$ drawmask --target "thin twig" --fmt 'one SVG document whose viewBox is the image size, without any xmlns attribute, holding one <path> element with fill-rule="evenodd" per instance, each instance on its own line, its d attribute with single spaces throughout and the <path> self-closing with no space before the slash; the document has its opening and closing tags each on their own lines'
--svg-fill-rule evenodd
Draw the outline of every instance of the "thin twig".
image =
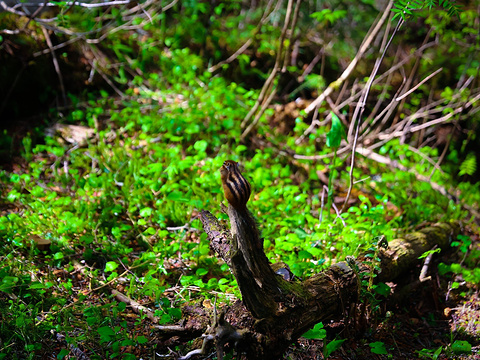
<svg viewBox="0 0 480 360">
<path fill-rule="evenodd" d="M 63 106 L 66 106 L 67 102 L 65 89 L 62 75 L 56 54 L 54 50 L 53 51 L 53 46 L 49 35 L 47 30 L 42 26 L 42 30 L 48 47 L 49 47 L 52 58 L 53 64 L 59 80 L 60 89 L 62 94 Z"/>
<path fill-rule="evenodd" d="M 436 40 L 424 45 L 398 63 L 389 68 L 386 72 L 376 78 L 373 82 L 374 85 L 379 83 L 386 77 L 390 76 L 408 62 L 414 56 L 421 54 L 427 49 L 437 44 Z M 374 120 L 374 124 L 383 117 L 382 125 L 384 124 L 394 110 L 397 104 L 394 99 L 401 91 L 402 87 L 400 87 L 390 103 Z M 320 155 L 306 155 L 296 154 L 293 156 L 297 159 L 308 160 L 321 160 L 321 159 L 333 157 L 333 151 L 332 153 Z M 361 89 L 352 95 L 338 106 L 338 109 L 341 109 L 348 105 L 352 105 L 353 102 L 362 95 L 364 89 Z M 423 111 L 428 108 L 436 106 L 444 101 L 444 98 L 438 101 L 426 106 L 418 111 Z M 312 123 L 309 128 L 305 131 L 304 136 L 308 135 L 308 133 L 312 131 L 315 125 L 322 126 L 317 124 Z M 347 147 L 341 149 L 336 153 L 341 154 L 351 149 L 351 145 L 347 145 Z M 365 139 L 371 139 L 375 138 L 380 128 L 372 135 L 367 135 Z M 410 116 L 415 117 L 426 116 L 424 115 L 419 115 L 418 112 Z M 345 82 L 341 92 L 342 93 L 346 89 Z M 330 113 L 328 112 L 325 119 L 329 119 Z M 384 135 L 389 137 L 389 139 L 394 137 L 390 135 Z M 456 93 L 454 97 L 458 96 Z"/>
<path fill-rule="evenodd" d="M 428 271 L 429 265 L 433 256 L 434 252 L 430 252 L 426 257 L 419 276 L 419 280 L 420 282 L 424 282 L 427 281 L 431 279 L 431 276 L 426 276 Z M 431 249 L 433 250 L 437 249 L 438 246 L 436 245 Z"/>
<path fill-rule="evenodd" d="M 330 152 L 330 153 L 319 155 L 306 155 L 294 154 L 293 158 L 300 160 L 319 160 L 327 158 L 330 158 L 334 156 L 334 152 Z M 350 151 L 351 147 L 351 146 L 347 144 L 347 145 L 341 148 L 337 151 L 337 155 L 340 155 L 348 151 Z"/>
<path fill-rule="evenodd" d="M 298 145 L 303 141 L 305 137 L 309 135 L 313 130 L 315 127 L 319 127 L 323 126 L 329 122 L 331 120 L 327 119 L 326 118 L 323 122 L 318 121 L 318 107 L 316 107 L 314 112 L 311 123 L 309 126 L 300 137 L 296 139 L 295 144 Z"/>
<path fill-rule="evenodd" d="M 415 86 L 400 96 L 395 99 L 395 101 L 399 101 L 403 99 L 413 92 L 430 79 L 437 74 L 443 70 L 443 68 L 440 68 L 436 70 L 436 71 L 429 75 L 419 83 Z"/>
<path fill-rule="evenodd" d="M 133 311 L 136 313 L 143 314 L 147 316 L 147 317 L 152 323 L 157 324 L 160 320 L 151 310 L 125 295 L 118 291 L 114 289 L 111 290 L 112 295 L 114 295 L 117 300 L 125 303 L 126 304 L 131 306 Z"/>
<path fill-rule="evenodd" d="M 417 72 L 418 68 L 420 65 L 421 56 L 419 55 L 420 56 L 416 56 L 415 62 L 412 69 L 411 68 L 410 74 L 405 84 L 405 89 L 409 89 Z M 391 126 L 395 126 L 396 124 L 400 119 L 400 118 L 399 114 L 402 112 L 405 105 L 405 99 L 402 99 L 398 107 L 397 114 L 394 118 Z M 426 43 L 430 36 L 432 29 L 429 29 L 427 35 L 426 35 L 422 44 L 423 45 Z M 405 138 L 401 138 L 401 140 L 400 140 L 402 144 L 405 142 Z M 407 124 L 408 127 L 411 124 Z"/>
<path fill-rule="evenodd" d="M 115 92 L 122 98 L 125 98 L 125 94 L 119 90 L 111 80 L 105 75 L 103 71 L 102 71 L 96 66 L 94 61 L 89 61 L 90 65 L 98 72 L 108 85 L 110 85 Z"/>
<path fill-rule="evenodd" d="M 238 50 L 225 60 L 220 62 L 219 63 L 208 68 L 208 72 L 212 73 L 216 71 L 224 65 L 231 63 L 233 61 L 240 55 L 250 46 L 254 39 L 250 38 L 249 38 Z"/>
<path fill-rule="evenodd" d="M 366 157 L 372 160 L 392 167 L 405 172 L 409 172 L 409 169 L 401 164 L 397 161 L 381 155 L 372 151 L 372 150 L 365 148 L 357 148 L 356 151 L 358 154 Z M 423 182 L 429 183 L 433 189 L 445 196 L 447 196 L 450 198 L 455 198 L 455 195 L 450 194 L 444 187 L 432 181 L 427 177 L 423 175 L 415 173 L 416 179 Z"/>
<path fill-rule="evenodd" d="M 298 18 L 300 6 L 301 4 L 301 0 L 298 0 L 294 11 L 292 23 L 288 41 L 289 41 L 289 45 L 286 50 L 284 58 L 284 64 L 283 62 L 282 72 L 286 71 L 290 61 L 290 54 L 291 54 L 294 43 L 293 38 L 294 38 L 295 30 Z"/>
<path fill-rule="evenodd" d="M 53 50 L 57 50 L 69 45 L 75 42 L 84 39 L 81 37 L 74 37 L 62 43 L 58 44 L 54 46 L 50 49 L 50 48 L 35 52 L 32 56 L 35 58 L 36 57 L 47 54 Z"/>
<path fill-rule="evenodd" d="M 260 110 L 256 115 L 254 119 L 251 124 L 247 127 L 241 137 L 242 141 L 245 137 L 256 125 L 267 108 L 270 104 L 275 94 L 276 87 L 274 87 L 271 91 L 269 96 L 266 101 L 262 104 L 262 106 Z"/>
<path fill-rule="evenodd" d="M 450 143 L 453 136 L 449 136 L 442 152 L 436 164 L 435 163 L 435 167 L 432 171 L 429 177 L 430 180 L 433 176 L 436 170 L 437 169 L 441 169 L 440 166 L 449 148 Z"/>
<path fill-rule="evenodd" d="M 419 150 L 412 146 L 408 145 L 408 149 L 413 152 L 419 155 L 429 162 L 431 164 L 435 167 L 433 168 L 437 170 L 443 175 L 445 174 L 439 165 L 439 162 L 436 162 L 425 154 L 423 153 Z M 431 174 L 430 177 L 432 176 Z"/>
<path fill-rule="evenodd" d="M 393 137 L 398 137 L 404 135 L 405 132 L 409 132 L 412 133 L 420 130 L 426 128 L 430 127 L 434 125 L 442 123 L 448 120 L 455 115 L 462 112 L 465 108 L 471 105 L 477 101 L 480 100 L 480 95 L 478 95 L 472 99 L 466 104 L 464 106 L 460 106 L 451 112 L 446 115 L 434 120 L 430 121 L 426 123 L 415 126 L 403 131 L 399 131 L 392 134 L 391 134 L 393 139 Z"/>
<path fill-rule="evenodd" d="M 325 202 L 325 193 L 329 194 L 328 193 L 328 187 L 325 185 L 322 186 L 321 201 L 321 205 L 319 213 L 319 225 L 317 226 L 320 226 L 323 220 L 323 213 Z"/>
<path fill-rule="evenodd" d="M 303 82 L 307 75 L 311 74 L 310 73 L 318 62 L 322 57 L 324 53 L 324 48 L 322 47 L 317 54 L 309 64 L 306 68 L 305 70 L 299 78 L 298 80 L 300 83 Z"/>
<path fill-rule="evenodd" d="M 119 5 L 125 5 L 130 3 L 130 0 L 118 0 L 114 1 L 109 1 L 97 3 L 85 3 L 76 1 L 70 2 L 65 2 L 61 5 L 68 6 L 77 6 L 87 8 L 92 8 L 105 7 Z M 14 9 L 21 7 L 38 7 L 39 3 L 20 3 L 11 7 Z M 58 3 L 51 2 L 47 2 L 44 6 L 49 7 L 59 7 Z"/>
</svg>

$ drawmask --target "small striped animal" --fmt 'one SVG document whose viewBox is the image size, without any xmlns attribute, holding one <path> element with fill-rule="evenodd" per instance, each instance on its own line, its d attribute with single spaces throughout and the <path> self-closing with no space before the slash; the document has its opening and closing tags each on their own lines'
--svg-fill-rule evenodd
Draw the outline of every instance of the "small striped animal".
<svg viewBox="0 0 480 360">
<path fill-rule="evenodd" d="M 230 205 L 237 210 L 242 211 L 246 209 L 246 205 L 251 194 L 251 186 L 248 181 L 244 178 L 239 169 L 237 162 L 230 160 L 226 160 L 220 170 L 223 190 L 224 190 L 225 196 Z"/>
</svg>

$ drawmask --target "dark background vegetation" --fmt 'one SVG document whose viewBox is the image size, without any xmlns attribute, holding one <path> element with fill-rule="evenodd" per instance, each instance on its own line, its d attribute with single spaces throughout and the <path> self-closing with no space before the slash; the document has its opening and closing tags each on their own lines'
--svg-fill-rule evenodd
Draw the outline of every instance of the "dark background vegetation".
<svg viewBox="0 0 480 360">
<path fill-rule="evenodd" d="M 285 262 L 297 278 L 306 278 L 349 256 L 373 253 L 381 239 L 391 240 L 436 222 L 461 221 L 462 232 L 448 253 L 434 253 L 428 270 L 433 280 L 417 282 L 422 262 L 409 275 L 388 284 L 363 283 L 358 320 L 333 322 L 294 343 L 284 359 L 348 359 L 477 358 L 479 349 L 479 175 L 480 17 L 480 2 L 397 1 L 392 5 L 383 1 L 174 1 L 168 2 L 46 3 L 38 7 L 5 2 L 0 17 L 0 141 L 1 163 L 0 240 L 0 359 L 127 358 L 173 358 L 199 346 L 191 341 L 200 336 L 208 324 L 199 324 L 197 334 L 180 334 L 158 329 L 158 325 L 180 324 L 213 315 L 213 308 L 230 304 L 241 296 L 228 267 L 213 255 L 197 215 L 204 208 L 223 218 L 219 167 L 227 158 L 239 161 L 254 190 L 248 206 L 259 222 L 269 260 Z M 117 295 L 116 291 L 141 304 L 155 315 L 155 322 Z M 327 90 L 329 94 L 312 110 L 308 106 Z M 335 129 L 339 144 L 332 143 L 333 123 L 344 129 Z M 385 13 L 387 17 L 377 32 L 372 31 Z M 355 163 L 351 169 L 352 148 L 356 146 Z M 367 83 L 377 65 L 374 84 Z"/>
</svg>

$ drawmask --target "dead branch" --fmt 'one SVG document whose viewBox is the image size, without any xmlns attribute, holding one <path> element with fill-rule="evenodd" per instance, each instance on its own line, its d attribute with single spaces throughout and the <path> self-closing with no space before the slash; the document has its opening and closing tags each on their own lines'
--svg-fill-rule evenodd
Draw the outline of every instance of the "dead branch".
<svg viewBox="0 0 480 360">
<path fill-rule="evenodd" d="M 269 76 L 264 84 L 257 100 L 255 104 L 241 123 L 241 129 L 246 128 L 243 132 L 241 136 L 242 141 L 250 132 L 254 127 L 269 104 L 273 97 L 271 93 L 264 103 L 264 101 L 269 90 L 271 91 L 273 82 L 280 67 L 280 62 L 283 55 L 284 42 L 288 28 L 290 23 L 290 19 L 293 6 L 293 0 L 288 0 L 288 3 L 284 23 L 279 41 L 279 46 L 278 48 L 274 66 Z M 255 113 L 263 102 L 261 110 L 249 126 L 245 127 Z M 301 0 L 297 0 L 299 3 Z"/>
<path fill-rule="evenodd" d="M 360 47 L 356 55 L 352 61 L 339 78 L 335 81 L 329 84 L 326 90 L 309 105 L 305 110 L 307 114 L 311 112 L 314 108 L 320 105 L 324 100 L 326 96 L 330 96 L 332 92 L 336 89 L 349 77 L 351 73 L 355 68 L 359 61 L 363 56 L 366 51 L 370 46 L 372 42 L 377 35 L 390 13 L 390 9 L 393 7 L 393 2 L 389 1 L 386 7 L 380 20 L 373 25 L 369 35 L 366 38 Z"/>
<path fill-rule="evenodd" d="M 247 40 L 241 47 L 225 60 L 218 63 L 218 64 L 211 66 L 208 70 L 208 72 L 215 72 L 224 65 L 232 62 L 250 46 L 253 41 L 253 39 L 256 35 L 261 29 L 262 27 L 270 17 L 272 13 L 270 10 L 273 4 L 273 0 L 269 0 L 266 7 L 263 15 L 259 23 L 253 33 L 252 37 Z"/>
<path fill-rule="evenodd" d="M 425 258 L 424 263 L 421 270 L 419 277 L 419 281 L 421 282 L 425 282 L 426 281 L 431 280 L 431 276 L 427 276 L 429 265 L 433 256 L 434 252 L 430 252 Z M 437 249 L 437 248 L 436 244 L 432 249 L 433 250 Z"/>
<path fill-rule="evenodd" d="M 426 82 L 439 73 L 443 70 L 443 68 L 439 68 L 434 72 L 426 77 L 416 85 L 412 88 L 406 92 L 395 98 L 395 101 L 399 101 L 403 99 L 409 95 L 417 89 Z"/>
<path fill-rule="evenodd" d="M 358 103 L 351 121 L 351 128 L 353 128 L 354 124 L 357 123 L 355 131 L 355 134 L 352 146 L 352 151 L 350 168 L 349 175 L 349 186 L 345 200 L 345 201 L 340 211 L 341 214 L 346 206 L 350 197 L 352 189 L 354 184 L 353 173 L 355 161 L 355 151 L 358 138 L 361 119 L 370 90 L 377 72 L 384 57 L 388 49 L 390 44 L 397 32 L 403 24 L 403 19 L 401 18 L 398 22 L 396 27 L 393 32 L 380 58 L 378 58 L 375 64 L 374 68 L 365 88 L 363 99 Z M 356 119 L 358 114 L 358 120 Z"/>
<path fill-rule="evenodd" d="M 289 33 L 289 37 L 288 39 L 289 45 L 286 50 L 284 57 L 283 67 L 282 68 L 282 72 L 285 72 L 287 69 L 291 60 L 291 57 L 292 49 L 294 45 L 294 38 L 295 30 L 298 18 L 301 2 L 303 0 L 297 0 L 293 16 L 291 28 Z"/>
<path fill-rule="evenodd" d="M 126 304 L 131 306 L 133 311 L 140 314 L 145 314 L 150 321 L 152 321 L 152 323 L 157 324 L 159 320 L 159 318 L 155 316 L 153 312 L 149 309 L 132 299 L 112 288 L 111 292 L 115 297 L 118 301 L 126 303 Z"/>
<path fill-rule="evenodd" d="M 52 58 L 53 64 L 59 80 L 60 89 L 62 95 L 63 105 L 64 107 L 67 103 L 66 94 L 64 85 L 63 78 L 58 61 L 55 51 L 53 50 L 53 46 L 49 35 L 47 30 L 42 26 L 41 28 L 43 32 L 48 48 L 49 47 Z"/>
<path fill-rule="evenodd" d="M 381 155 L 374 152 L 368 148 L 358 148 L 356 151 L 357 153 L 377 162 L 387 165 L 405 172 L 409 172 L 409 169 L 399 163 L 395 160 L 391 160 L 391 159 Z M 415 173 L 415 177 L 420 181 L 429 183 L 433 189 L 437 191 L 444 196 L 448 196 L 453 199 L 457 197 L 455 194 L 451 194 L 442 186 L 432 181 L 427 177 L 420 174 Z"/>
</svg>

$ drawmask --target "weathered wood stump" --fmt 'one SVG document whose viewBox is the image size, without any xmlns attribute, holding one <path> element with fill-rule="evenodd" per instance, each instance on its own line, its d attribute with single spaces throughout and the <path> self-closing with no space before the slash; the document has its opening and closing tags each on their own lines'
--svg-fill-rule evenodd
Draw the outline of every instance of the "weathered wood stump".
<svg viewBox="0 0 480 360">
<path fill-rule="evenodd" d="M 287 281 L 281 276 L 274 272 L 264 253 L 263 248 L 258 247 L 258 241 L 249 229 L 244 229 L 241 220 L 233 207 L 229 206 L 228 210 L 232 231 L 225 229 L 211 213 L 202 210 L 201 219 L 210 240 L 212 249 L 229 265 L 238 283 L 242 296 L 242 301 L 224 310 L 219 327 L 228 323 L 232 330 L 231 334 L 238 352 L 244 353 L 246 359 L 279 359 L 291 343 L 319 322 L 344 317 L 348 308 L 356 303 L 360 282 L 355 271 L 345 262 L 334 264 L 328 269 L 303 281 L 296 280 Z M 388 248 L 379 250 L 380 270 L 378 277 L 381 281 L 391 281 L 417 263 L 420 255 L 436 245 L 443 249 L 447 248 L 450 242 L 455 239 L 459 229 L 458 223 L 443 223 L 427 227 L 402 239 L 396 239 L 389 242 Z M 363 270 L 372 271 L 360 260 L 354 266 Z"/>
</svg>

